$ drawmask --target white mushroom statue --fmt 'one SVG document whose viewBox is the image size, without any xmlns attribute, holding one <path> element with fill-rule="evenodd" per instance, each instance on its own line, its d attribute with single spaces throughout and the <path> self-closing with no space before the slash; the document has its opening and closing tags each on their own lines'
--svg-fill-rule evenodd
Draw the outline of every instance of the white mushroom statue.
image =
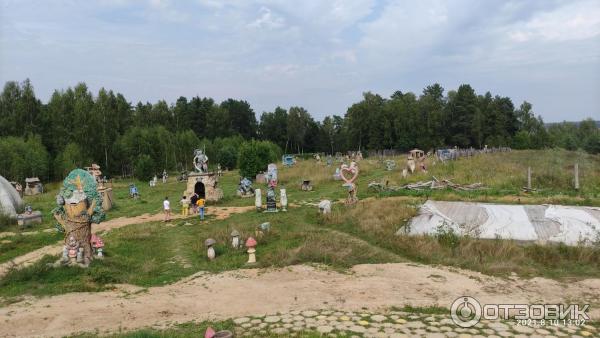
<svg viewBox="0 0 600 338">
<path fill-rule="evenodd" d="M 214 251 L 214 246 L 216 243 L 215 239 L 209 238 L 205 240 L 205 245 L 207 248 L 207 256 L 209 260 L 213 260 L 216 256 L 215 249 Z"/>
<path fill-rule="evenodd" d="M 236 230 L 234 229 L 230 234 L 232 242 L 231 241 L 232 246 L 234 249 L 238 249 L 240 246 L 240 233 Z"/>
</svg>

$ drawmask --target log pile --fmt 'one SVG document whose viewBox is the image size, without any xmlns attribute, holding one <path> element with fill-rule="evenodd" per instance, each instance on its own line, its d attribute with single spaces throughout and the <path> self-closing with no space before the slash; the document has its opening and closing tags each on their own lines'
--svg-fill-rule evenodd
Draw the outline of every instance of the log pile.
<svg viewBox="0 0 600 338">
<path fill-rule="evenodd" d="M 458 191 L 472 191 L 486 189 L 481 182 L 463 185 L 455 183 L 448 179 L 438 180 L 435 176 L 429 181 L 421 181 L 400 186 L 390 186 L 387 181 L 385 184 L 377 182 L 371 182 L 368 187 L 378 191 L 395 191 L 406 190 L 421 191 L 429 189 L 430 190 L 440 190 L 449 188 Z"/>
</svg>

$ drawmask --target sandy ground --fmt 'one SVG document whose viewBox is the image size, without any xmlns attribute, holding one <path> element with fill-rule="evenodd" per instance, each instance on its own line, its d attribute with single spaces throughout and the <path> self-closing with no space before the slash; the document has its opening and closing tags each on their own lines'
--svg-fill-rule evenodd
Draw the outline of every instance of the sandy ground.
<svg viewBox="0 0 600 338">
<path fill-rule="evenodd" d="M 164 327 L 178 322 L 227 319 L 241 316 L 271 314 L 296 310 L 325 309 L 356 311 L 364 307 L 373 310 L 406 305 L 421 306 L 436 305 L 448 308 L 455 299 L 464 295 L 473 296 L 483 304 L 498 303 L 502 304 L 567 303 L 574 300 L 592 303 L 590 315 L 596 320 L 600 315 L 600 284 L 600 278 L 571 282 L 567 285 L 550 279 L 538 278 L 523 280 L 515 277 L 507 279 L 487 276 L 474 272 L 405 263 L 390 264 L 359 265 L 344 274 L 325 269 L 301 265 L 275 270 L 248 269 L 215 274 L 199 273 L 171 285 L 146 289 L 122 285 L 114 291 L 95 293 L 74 293 L 39 299 L 31 298 L 0 309 L 1 326 L 0 335 L 9 337 L 60 336 L 86 331 L 111 332 L 117 330 L 131 330 L 146 327 Z"/>
<path fill-rule="evenodd" d="M 7 262 L 0 264 L 0 279 L 8 272 L 10 268 L 18 267 L 18 268 L 30 265 L 41 259 L 46 255 L 59 255 L 62 251 L 62 241 L 55 244 L 46 246 L 15 258 Z M 92 232 L 97 233 L 106 232 L 115 229 L 130 225 L 164 220 L 164 214 L 160 213 L 155 215 L 145 214 L 135 217 L 122 217 L 97 224 L 92 224 Z M 207 215 L 215 216 L 215 219 L 220 220 L 228 218 L 232 214 L 255 210 L 255 206 L 237 207 L 216 207 L 212 206 L 207 209 Z M 182 219 L 183 217 L 179 214 L 175 214 L 171 219 Z M 189 217 L 199 217 L 195 215 Z"/>
</svg>

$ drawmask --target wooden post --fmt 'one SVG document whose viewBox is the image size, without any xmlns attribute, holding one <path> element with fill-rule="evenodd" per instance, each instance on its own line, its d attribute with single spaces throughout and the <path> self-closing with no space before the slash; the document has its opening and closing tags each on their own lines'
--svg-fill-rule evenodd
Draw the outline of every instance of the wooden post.
<svg viewBox="0 0 600 338">
<path fill-rule="evenodd" d="M 578 163 L 575 163 L 574 170 L 574 174 L 575 178 L 574 183 L 576 191 L 577 190 L 579 190 L 579 168 Z"/>
<path fill-rule="evenodd" d="M 531 185 L 531 167 L 528 167 L 527 172 L 527 188 L 530 192 L 532 188 Z"/>
</svg>

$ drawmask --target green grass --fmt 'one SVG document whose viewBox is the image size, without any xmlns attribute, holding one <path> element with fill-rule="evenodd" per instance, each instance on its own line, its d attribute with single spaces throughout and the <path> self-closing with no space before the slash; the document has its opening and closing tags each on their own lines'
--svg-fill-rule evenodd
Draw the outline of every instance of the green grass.
<svg viewBox="0 0 600 338">
<path fill-rule="evenodd" d="M 42 232 L 32 235 L 28 235 L 18 234 L 15 236 L 8 237 L 11 242 L 1 243 L 0 246 L 0 263 L 5 262 L 14 258 L 22 255 L 47 245 L 54 244 L 63 238 L 62 234 L 57 232 L 49 233 Z"/>
<path fill-rule="evenodd" d="M 409 198 L 386 198 L 361 202 L 360 206 L 348 209 L 342 206 L 337 206 L 331 216 L 321 220 L 321 226 L 360 238 L 373 245 L 394 253 L 408 260 L 429 264 L 452 266 L 482 272 L 490 275 L 507 276 L 514 272 L 525 277 L 542 276 L 552 278 L 579 277 L 600 277 L 600 244 L 591 247 L 558 245 L 538 245 L 531 243 L 524 244 L 509 240 L 483 240 L 458 236 L 452 240 L 444 237 L 393 235 L 400 227 L 417 212 L 417 200 Z"/>
<path fill-rule="evenodd" d="M 106 244 L 106 258 L 102 261 L 94 261 L 89 269 L 51 268 L 45 264 L 57 258 L 48 258 L 30 267 L 11 272 L 0 281 L 0 296 L 11 298 L 27 294 L 49 295 L 75 291 L 95 291 L 110 288 L 112 284 L 127 283 L 145 287 L 172 283 L 199 271 L 217 272 L 245 268 L 247 256 L 243 250 L 233 250 L 228 245 L 230 232 L 234 227 L 245 237 L 254 233 L 254 228 L 262 222 L 271 221 L 273 231 L 259 241 L 257 267 L 278 267 L 306 263 L 324 264 L 336 269 L 345 269 L 357 264 L 409 261 L 458 267 L 503 276 L 514 272 L 522 276 L 571 277 L 600 277 L 600 247 L 581 247 L 524 245 L 511 241 L 462 238 L 451 246 L 437 238 L 421 236 L 396 236 L 395 232 L 416 213 L 418 205 L 428 198 L 447 200 L 470 200 L 511 203 L 544 203 L 557 201 L 567 204 L 598 205 L 600 185 L 600 157 L 574 152 L 549 150 L 545 151 L 516 151 L 511 153 L 489 154 L 430 167 L 429 174 L 419 173 L 405 180 L 400 177 L 400 170 L 388 172 L 377 158 L 360 161 L 359 196 L 362 200 L 373 197 L 354 207 L 335 206 L 333 215 L 326 218 L 318 217 L 315 206 L 305 206 L 274 214 L 249 212 L 232 216 L 225 220 L 200 223 L 195 217 L 190 225 L 184 225 L 185 221 L 175 222 L 175 228 L 159 222 L 132 225 L 114 230 L 103 236 Z M 345 198 L 346 192 L 339 181 L 331 180 L 334 168 L 308 160 L 290 168 L 279 167 L 280 187 L 287 187 L 289 203 L 298 205 L 326 198 L 334 200 Z M 173 180 L 166 184 L 158 183 L 154 189 L 144 182 L 137 182 L 142 198 L 136 201 L 128 197 L 128 181 L 114 182 L 115 208 L 107 213 L 109 218 L 159 212 L 164 196 L 178 200 L 186 185 Z M 474 192 L 439 191 L 429 192 L 400 192 L 401 197 L 389 198 L 391 194 L 368 191 L 365 186 L 371 181 L 389 180 L 391 185 L 429 179 L 433 175 L 439 178 L 450 178 L 457 183 L 483 182 L 489 190 Z M 12 242 L 0 244 L 0 263 L 60 239 L 60 234 L 39 233 L 31 236 L 16 235 L 5 238 Z M 238 181 L 237 170 L 225 174 L 219 183 L 226 196 L 218 205 L 223 206 L 253 205 L 254 199 L 242 199 L 235 196 Z M 49 184 L 46 194 L 26 198 L 28 203 L 48 214 L 53 206 L 58 185 Z M 569 174 L 567 166 L 576 160 L 580 163 L 582 190 L 576 193 L 569 185 Z M 539 193 L 526 195 L 519 192 L 524 183 L 526 166 L 532 166 L 535 179 L 533 185 L 542 189 Z M 209 236 L 217 240 L 217 259 L 210 263 L 205 257 L 204 240 Z M 301 179 L 310 179 L 316 188 L 311 192 L 300 191 Z M 52 223 L 48 215 L 40 228 L 52 227 Z"/>
<path fill-rule="evenodd" d="M 232 320 L 226 321 L 209 322 L 205 321 L 200 323 L 194 322 L 189 322 L 175 325 L 169 328 L 163 330 L 151 329 L 143 329 L 127 332 L 123 332 L 108 334 L 102 334 L 98 332 L 92 333 L 84 333 L 72 336 L 74 338 L 91 338 L 100 336 L 108 338 L 189 338 L 194 338 L 203 337 L 206 330 L 210 325 L 215 331 L 226 330 L 234 331 L 235 325 Z M 302 338 L 320 338 L 324 336 L 315 331 L 296 332 L 295 337 Z M 283 336 L 272 333 L 265 334 L 260 334 L 260 337 L 268 338 L 275 337 L 281 337 Z"/>
<path fill-rule="evenodd" d="M 161 222 L 138 224 L 111 231 L 105 237 L 105 260 L 94 260 L 88 269 L 64 267 L 50 268 L 47 263 L 55 261 L 57 257 L 49 257 L 29 267 L 11 271 L 0 282 L 0 296 L 13 297 L 28 294 L 40 296 L 80 291 L 96 291 L 110 288 L 112 284 L 123 283 L 134 284 L 144 287 L 168 284 L 199 271 L 217 272 L 245 268 L 247 259 L 245 250 L 235 250 L 229 246 L 229 234 L 233 228 L 238 229 L 244 238 L 254 234 L 255 227 L 265 221 L 271 222 L 272 231 L 258 240 L 257 255 L 258 263 L 255 267 L 284 266 L 303 263 L 314 263 L 325 264 L 338 269 L 345 269 L 357 264 L 393 262 L 403 261 L 400 257 L 346 235 L 317 227 L 317 217 L 315 208 L 304 207 L 273 214 L 251 212 L 235 215 L 226 220 L 200 223 L 197 219 L 189 220 L 193 225 L 184 225 L 185 221 L 179 221 L 175 227 L 169 227 Z M 208 261 L 203 241 L 209 237 L 216 239 L 218 243 L 215 247 L 218 257 L 215 261 Z"/>
</svg>

